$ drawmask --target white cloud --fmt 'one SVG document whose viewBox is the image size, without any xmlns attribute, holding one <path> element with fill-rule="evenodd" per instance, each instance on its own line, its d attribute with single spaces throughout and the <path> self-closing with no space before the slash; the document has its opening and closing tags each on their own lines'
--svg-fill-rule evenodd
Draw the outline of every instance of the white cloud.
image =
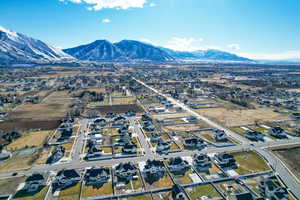
<svg viewBox="0 0 300 200">
<path fill-rule="evenodd" d="M 229 44 L 227 47 L 233 50 L 240 50 L 240 48 L 239 44 Z"/>
<path fill-rule="evenodd" d="M 153 2 L 148 5 L 151 7 L 155 7 L 156 5 L 156 3 L 153 3 Z"/>
<path fill-rule="evenodd" d="M 204 49 L 198 44 L 204 40 L 201 38 L 184 38 L 174 37 L 169 41 L 168 41 L 166 45 L 163 45 L 164 47 L 179 51 L 192 51 Z"/>
<path fill-rule="evenodd" d="M 110 23 L 112 21 L 110 19 L 106 18 L 104 19 L 102 19 L 102 23 Z"/>
<path fill-rule="evenodd" d="M 147 1 L 148 0 L 58 0 L 64 2 L 80 3 L 85 4 L 89 6 L 87 9 L 90 10 L 99 10 L 107 8 L 116 9 L 127 9 L 132 7 L 133 8 L 143 8 Z"/>
<path fill-rule="evenodd" d="M 241 56 L 253 59 L 262 60 L 296 60 L 300 59 L 300 51 L 284 51 L 286 52 L 276 53 L 238 53 L 239 56 Z"/>
</svg>

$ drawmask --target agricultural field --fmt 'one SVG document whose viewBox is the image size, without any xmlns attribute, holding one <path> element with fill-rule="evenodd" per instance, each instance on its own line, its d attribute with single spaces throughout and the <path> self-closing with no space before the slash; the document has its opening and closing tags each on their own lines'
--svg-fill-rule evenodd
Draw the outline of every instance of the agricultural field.
<svg viewBox="0 0 300 200">
<path fill-rule="evenodd" d="M 102 113 L 100 114 L 115 113 L 124 113 L 129 111 L 133 111 L 139 113 L 140 113 L 144 112 L 143 108 L 140 105 L 134 104 L 125 105 L 127 104 L 122 104 L 120 105 L 108 105 L 98 106 L 91 108 L 87 108 L 86 112 L 92 112 L 96 111 Z"/>
<path fill-rule="evenodd" d="M 251 124 L 255 124 L 256 121 L 263 122 L 281 120 L 288 120 L 292 119 L 287 115 L 284 115 L 273 111 L 273 109 L 269 108 L 246 109 L 233 109 L 223 108 L 219 108 L 199 109 L 195 111 L 225 126 L 230 127 L 235 126 L 239 126 Z"/>
<path fill-rule="evenodd" d="M 132 97 L 112 97 L 112 104 L 116 105 L 121 104 L 135 104 L 136 102 L 136 98 Z"/>
<path fill-rule="evenodd" d="M 72 101 L 69 96 L 67 91 L 56 91 L 58 92 L 54 92 L 46 98 L 41 103 L 37 104 L 23 104 L 19 106 L 13 111 L 9 114 L 10 119 L 11 118 L 18 119 L 40 119 L 61 118 L 65 116 L 66 112 L 68 112 L 72 103 Z"/>
<path fill-rule="evenodd" d="M 35 119 L 37 120 L 29 119 L 15 119 L 17 120 L 10 121 L 6 121 L 0 122 L 0 129 L 3 131 L 11 131 L 18 130 L 22 131 L 37 130 L 51 130 L 56 129 L 59 125 L 59 120 L 57 119 L 47 120 L 43 120 Z"/>
</svg>

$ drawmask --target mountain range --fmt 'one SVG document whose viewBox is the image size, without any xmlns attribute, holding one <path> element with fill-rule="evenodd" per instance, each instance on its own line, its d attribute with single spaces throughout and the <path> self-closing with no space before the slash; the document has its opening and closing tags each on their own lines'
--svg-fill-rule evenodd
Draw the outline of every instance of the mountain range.
<svg viewBox="0 0 300 200">
<path fill-rule="evenodd" d="M 61 50 L 50 45 L 40 40 L 34 39 L 23 34 L 14 32 L 6 29 L 0 26 L 0 65 L 23 64 L 40 64 L 57 63 L 76 62 L 87 61 L 110 62 L 175 62 L 183 60 L 201 60 L 224 61 L 236 61 L 247 62 L 252 60 L 246 58 L 240 57 L 234 54 L 222 51 L 212 49 L 189 52 L 176 51 L 169 49 L 152 45 L 150 44 L 132 40 L 123 40 L 116 43 L 112 43 L 106 40 L 97 40 L 89 44 L 82 45 L 75 47 Z"/>
<path fill-rule="evenodd" d="M 9 64 L 26 64 L 39 63 L 60 62 L 64 62 L 70 60 L 74 60 L 73 57 L 65 53 L 61 50 L 36 39 L 34 39 L 23 34 L 14 32 L 6 29 L 0 26 L 0 64 L 4 65 Z"/>
<path fill-rule="evenodd" d="M 209 60 L 232 61 L 252 61 L 246 58 L 240 57 L 234 54 L 218 50 L 211 49 L 207 50 L 200 50 L 191 52 L 177 51 L 172 50 L 167 48 L 159 47 L 149 44 L 138 41 L 130 40 L 123 40 L 119 42 L 115 43 L 111 43 L 106 40 L 97 40 L 89 44 L 83 45 L 72 48 L 62 50 L 68 54 L 80 60 L 101 61 L 147 61 L 166 62 L 182 60 Z"/>
</svg>

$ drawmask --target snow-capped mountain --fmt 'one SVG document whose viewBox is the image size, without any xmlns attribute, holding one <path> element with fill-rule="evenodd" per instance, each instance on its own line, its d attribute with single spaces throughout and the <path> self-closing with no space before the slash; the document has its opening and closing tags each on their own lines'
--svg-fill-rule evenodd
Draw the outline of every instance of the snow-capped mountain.
<svg viewBox="0 0 300 200">
<path fill-rule="evenodd" d="M 127 58 L 135 60 L 142 60 L 161 61 L 170 61 L 174 60 L 174 58 L 164 51 L 159 48 L 152 45 L 137 41 L 131 40 L 123 40 L 121 41 L 113 44 L 116 46 L 124 52 Z"/>
<path fill-rule="evenodd" d="M 50 63 L 70 61 L 75 59 L 61 50 L 51 46 L 41 41 L 27 36 L 23 34 L 14 32 L 6 29 L 0 26 L 0 65 L 18 64 L 22 64 L 45 63 Z"/>
<path fill-rule="evenodd" d="M 101 61 L 123 60 L 127 58 L 124 52 L 115 45 L 106 40 L 97 40 L 89 44 L 83 45 L 76 47 L 62 50 L 66 53 L 80 60 Z"/>
<path fill-rule="evenodd" d="M 115 43 L 111 43 L 106 40 L 98 40 L 89 44 L 83 45 L 76 47 L 62 50 L 66 53 L 76 58 L 81 60 L 98 61 L 145 61 L 164 62 L 186 60 L 194 61 L 197 60 L 225 61 L 236 61 L 247 62 L 252 60 L 244 58 L 231 53 L 212 49 L 206 50 L 202 50 L 190 52 L 179 51 L 175 51 L 171 49 L 161 47 L 157 47 L 150 44 L 144 43 L 139 41 L 129 40 L 123 40 L 119 42 Z"/>
<path fill-rule="evenodd" d="M 123 40 L 117 43 L 111 43 L 105 40 L 97 40 L 97 41 L 84 45 L 68 49 L 64 49 L 63 51 L 78 59 L 82 60 L 101 61 L 156 61 L 161 62 L 173 60 L 175 59 L 167 53 L 160 49 L 152 45 L 137 41 L 129 40 Z"/>
<path fill-rule="evenodd" d="M 238 56 L 234 54 L 228 52 L 212 49 L 205 50 L 191 51 L 193 52 L 176 51 L 169 49 L 161 47 L 161 49 L 167 52 L 168 54 L 177 59 L 182 59 L 182 60 L 186 59 L 195 60 L 209 60 L 228 61 L 252 61 L 250 59 Z"/>
</svg>

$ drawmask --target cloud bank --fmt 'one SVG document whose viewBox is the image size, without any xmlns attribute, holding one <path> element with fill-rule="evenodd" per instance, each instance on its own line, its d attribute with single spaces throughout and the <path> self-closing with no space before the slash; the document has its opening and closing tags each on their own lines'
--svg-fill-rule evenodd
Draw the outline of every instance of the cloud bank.
<svg viewBox="0 0 300 200">
<path fill-rule="evenodd" d="M 130 8 L 143 8 L 144 6 L 147 2 L 147 0 L 60 0 L 58 1 L 64 2 L 68 2 L 80 4 L 84 4 L 88 5 L 88 10 L 99 10 L 107 8 L 116 9 L 125 9 L 123 10 Z"/>
</svg>

